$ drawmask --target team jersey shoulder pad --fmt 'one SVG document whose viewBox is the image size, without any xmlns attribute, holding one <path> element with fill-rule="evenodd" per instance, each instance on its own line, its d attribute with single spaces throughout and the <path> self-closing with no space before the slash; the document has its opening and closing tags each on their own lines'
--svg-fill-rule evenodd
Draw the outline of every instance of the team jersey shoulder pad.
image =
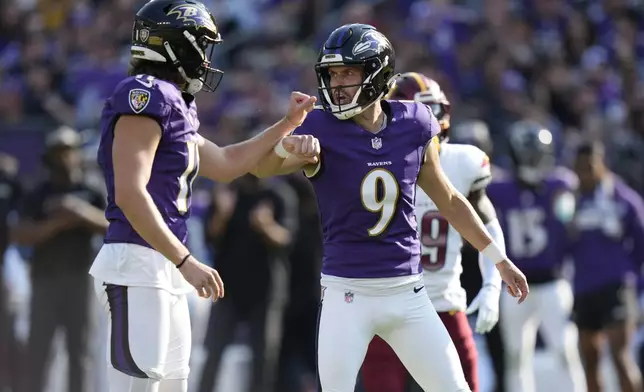
<svg viewBox="0 0 644 392">
<path fill-rule="evenodd" d="M 461 144 L 448 144 L 458 155 L 456 158 L 460 165 L 462 165 L 463 169 L 471 179 L 471 191 L 474 191 L 482 189 L 488 186 L 492 179 L 490 160 L 486 153 L 476 146 Z"/>
<path fill-rule="evenodd" d="M 562 166 L 558 166 L 550 173 L 549 180 L 557 184 L 559 187 L 572 192 L 576 191 L 579 185 L 579 180 L 576 174 L 571 170 Z"/>
<path fill-rule="evenodd" d="M 312 135 L 319 138 L 319 129 L 326 127 L 322 124 L 329 124 L 334 121 L 341 121 L 336 118 L 333 114 L 325 111 L 322 106 L 315 106 L 313 110 L 308 114 L 303 123 L 292 132 L 292 134 L 297 135 Z"/>
<path fill-rule="evenodd" d="M 169 115 L 171 107 L 178 97 L 180 99 L 180 92 L 176 86 L 168 82 L 160 80 L 148 75 L 137 75 L 126 78 L 117 85 L 111 99 L 111 106 L 116 113 L 123 115 L 142 115 L 154 118 L 162 122 L 164 118 Z"/>
<path fill-rule="evenodd" d="M 422 143 L 425 145 L 441 132 L 441 128 L 437 119 L 429 106 L 423 103 L 413 102 L 415 109 L 415 119 L 418 124 L 420 128 L 421 132 Z"/>
<path fill-rule="evenodd" d="M 412 133 L 415 134 L 417 129 L 420 137 L 420 142 L 424 147 L 428 145 L 429 141 L 440 132 L 440 127 L 436 118 L 433 114 L 430 107 L 422 103 L 408 100 L 385 100 L 391 110 L 392 121 L 406 121 L 411 122 L 413 128 Z"/>
<path fill-rule="evenodd" d="M 490 197 L 499 196 L 503 194 L 507 189 L 507 187 L 512 185 L 515 181 L 513 174 L 509 171 L 503 169 L 493 165 L 491 165 L 491 173 L 492 173 L 490 181 L 486 188 L 486 191 Z"/>
</svg>

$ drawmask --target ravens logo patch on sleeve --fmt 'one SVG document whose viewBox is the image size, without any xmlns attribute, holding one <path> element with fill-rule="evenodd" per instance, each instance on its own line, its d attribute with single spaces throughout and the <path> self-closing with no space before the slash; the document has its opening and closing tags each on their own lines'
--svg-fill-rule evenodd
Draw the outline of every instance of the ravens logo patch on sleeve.
<svg viewBox="0 0 644 392">
<path fill-rule="evenodd" d="M 148 90 L 140 89 L 132 89 L 129 93 L 129 104 L 131 108 L 135 113 L 139 113 L 143 111 L 149 103 L 150 99 L 150 93 Z"/>
</svg>

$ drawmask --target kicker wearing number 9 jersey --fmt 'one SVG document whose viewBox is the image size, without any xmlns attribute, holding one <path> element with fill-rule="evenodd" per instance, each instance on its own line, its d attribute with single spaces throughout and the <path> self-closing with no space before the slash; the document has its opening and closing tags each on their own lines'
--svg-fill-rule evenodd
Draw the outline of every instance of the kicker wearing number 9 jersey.
<svg viewBox="0 0 644 392">
<path fill-rule="evenodd" d="M 498 262 L 497 268 L 515 295 L 524 299 L 529 291 L 522 275 L 492 240 L 467 200 L 450 185 L 441 169 L 436 145 L 430 142 L 441 130 L 430 108 L 422 103 L 383 100 L 395 78 L 394 72 L 395 52 L 385 36 L 369 25 L 349 24 L 334 30 L 324 44 L 315 67 L 322 110 L 313 110 L 292 137 L 286 137 L 262 160 L 253 173 L 261 177 L 288 173 L 303 169 L 310 178 L 316 193 L 324 237 L 324 255 L 321 281 L 323 288 L 318 337 L 318 369 L 323 392 L 349 392 L 354 390 L 356 379 L 370 342 L 376 334 L 391 345 L 412 376 L 425 391 L 462 392 L 470 390 L 464 377 L 455 347 L 424 290 L 422 279 L 421 255 L 414 205 L 418 185 L 435 201 L 440 210 L 476 248 L 489 254 Z"/>
<path fill-rule="evenodd" d="M 422 189 L 418 188 L 415 203 L 415 212 L 421 244 L 421 261 L 424 271 L 425 289 L 457 348 L 465 376 L 472 391 L 478 392 L 477 355 L 473 335 L 466 316 L 466 294 L 460 283 L 460 275 L 462 271 L 461 259 L 462 237 L 439 213 L 435 203 Z M 486 196 L 485 189 L 491 179 L 489 159 L 483 151 L 471 145 L 448 144 L 450 121 L 450 104 L 440 86 L 434 81 L 421 74 L 410 72 L 400 76 L 389 94 L 390 99 L 416 100 L 431 107 L 439 122 L 442 131 L 434 141 L 440 141 L 440 165 L 454 187 L 468 198 L 497 243 L 503 245 L 503 236 L 493 207 Z M 389 346 L 376 336 L 371 344 L 362 371 L 365 392 L 404 392 L 406 382 L 406 372 Z M 501 278 L 493 263 L 482 258 L 480 264 L 484 285 L 470 310 L 480 310 L 477 331 L 482 333 L 490 331 L 498 320 L 498 307 L 501 284 Z"/>
</svg>

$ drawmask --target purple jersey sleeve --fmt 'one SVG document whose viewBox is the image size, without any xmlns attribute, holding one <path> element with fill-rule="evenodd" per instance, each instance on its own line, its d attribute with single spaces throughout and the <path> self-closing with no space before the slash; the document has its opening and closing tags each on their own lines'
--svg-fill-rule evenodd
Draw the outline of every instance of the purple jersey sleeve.
<svg viewBox="0 0 644 392">
<path fill-rule="evenodd" d="M 153 78 L 143 75 L 127 79 L 117 86 L 112 98 L 112 108 L 115 113 L 121 115 L 141 115 L 150 117 L 154 119 L 164 128 L 163 122 L 169 118 L 172 108 L 168 103 L 165 95 Z"/>
<path fill-rule="evenodd" d="M 632 248 L 632 254 L 633 260 L 638 266 L 644 264 L 644 201 L 641 196 L 624 184 L 622 191 L 621 189 L 622 195 L 627 203 L 630 210 L 627 215 L 627 235 L 631 238 Z"/>
<path fill-rule="evenodd" d="M 293 135 L 311 135 L 319 139 L 319 135 L 317 129 L 320 127 L 315 125 L 317 124 L 324 123 L 324 116 L 329 114 L 325 112 L 321 109 L 316 108 L 308 114 L 303 123 L 292 132 Z"/>
<path fill-rule="evenodd" d="M 576 192 L 579 184 L 579 180 L 576 174 L 571 170 L 564 167 L 559 166 L 554 169 L 553 174 L 554 179 L 558 180 L 563 188 L 567 190 L 572 192 Z"/>
<path fill-rule="evenodd" d="M 440 126 L 437 120 L 430 107 L 426 105 L 421 103 L 417 103 L 417 110 L 416 117 L 421 127 L 421 143 L 423 146 L 427 146 L 430 140 L 436 136 L 440 131 Z"/>
</svg>

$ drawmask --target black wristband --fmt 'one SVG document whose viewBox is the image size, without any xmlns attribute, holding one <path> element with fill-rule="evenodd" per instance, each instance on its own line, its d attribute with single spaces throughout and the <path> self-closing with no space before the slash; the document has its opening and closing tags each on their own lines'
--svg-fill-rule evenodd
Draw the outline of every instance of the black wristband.
<svg viewBox="0 0 644 392">
<path fill-rule="evenodd" d="M 191 255 L 190 253 L 184 257 L 180 263 L 176 265 L 176 268 L 180 268 L 188 259 L 188 258 L 192 256 Z"/>
</svg>

